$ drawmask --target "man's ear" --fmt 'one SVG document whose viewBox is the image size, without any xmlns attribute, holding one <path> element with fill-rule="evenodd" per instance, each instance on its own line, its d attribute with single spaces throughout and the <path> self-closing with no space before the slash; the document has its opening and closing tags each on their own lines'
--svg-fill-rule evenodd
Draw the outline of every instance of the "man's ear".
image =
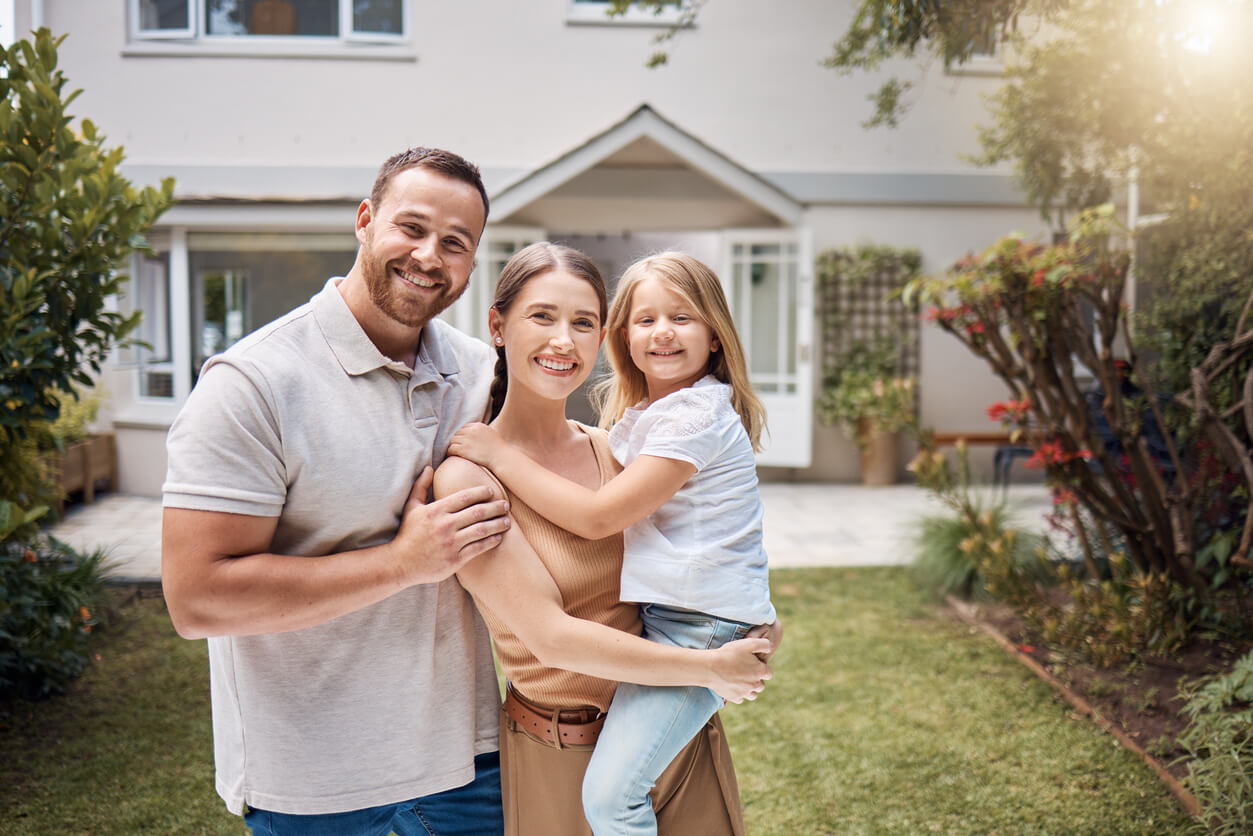
<svg viewBox="0 0 1253 836">
<path fill-rule="evenodd" d="M 366 231 L 373 219 L 372 214 L 372 207 L 368 198 L 361 201 L 357 211 L 355 226 L 355 234 L 358 241 L 362 244 L 366 243 Z"/>
</svg>

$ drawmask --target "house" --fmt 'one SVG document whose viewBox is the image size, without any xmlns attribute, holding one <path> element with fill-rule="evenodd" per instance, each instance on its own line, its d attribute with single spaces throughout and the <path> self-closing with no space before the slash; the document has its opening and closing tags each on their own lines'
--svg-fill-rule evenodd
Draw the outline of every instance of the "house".
<svg viewBox="0 0 1253 836">
<path fill-rule="evenodd" d="M 1046 236 L 1046 225 L 1015 190 L 1008 172 L 977 169 L 960 158 L 977 149 L 975 125 L 987 119 L 980 96 L 998 85 L 996 72 L 948 72 L 939 64 L 921 69 L 912 110 L 897 130 L 863 129 L 875 76 L 843 76 L 819 65 L 855 9 L 853 2 L 714 0 L 671 42 L 668 66 L 646 68 L 652 38 L 673 20 L 679 8 L 610 19 L 601 0 L 458 0 L 14 0 L 17 32 L 39 24 L 67 34 L 59 60 L 72 85 L 85 90 L 73 107 L 126 149 L 125 173 L 140 185 L 175 176 L 177 201 L 150 236 L 158 255 L 137 257 L 123 309 L 143 309 L 142 347 L 120 351 L 106 377 L 123 491 L 158 494 L 164 473 L 164 436 L 206 357 L 305 300 L 353 263 L 353 217 L 382 159 L 413 144 L 448 148 L 481 165 L 493 205 L 469 292 L 446 315 L 465 330 L 482 335 L 493 280 L 513 250 L 546 237 L 584 249 L 613 277 L 637 256 L 662 248 L 684 248 L 716 267 L 725 282 L 770 420 L 770 442 L 760 457 L 764 478 L 850 480 L 858 474 L 857 453 L 840 430 L 813 421 L 817 382 L 813 263 L 816 252 L 866 241 L 918 248 L 931 272 L 1013 230 Z M 1003 393 L 1001 384 L 955 340 L 925 326 L 920 341 L 921 419 L 942 430 L 991 429 L 983 409 Z M 883 72 L 920 73 L 905 63 Z"/>
</svg>

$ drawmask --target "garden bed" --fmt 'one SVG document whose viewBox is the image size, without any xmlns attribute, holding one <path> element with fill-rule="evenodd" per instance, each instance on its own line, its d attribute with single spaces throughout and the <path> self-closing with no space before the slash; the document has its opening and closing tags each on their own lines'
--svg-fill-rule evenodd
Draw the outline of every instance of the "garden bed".
<svg viewBox="0 0 1253 836">
<path fill-rule="evenodd" d="M 1187 725 L 1187 719 L 1179 713 L 1185 703 L 1179 694 L 1180 684 L 1204 676 L 1229 670 L 1234 662 L 1253 648 L 1253 641 L 1231 641 L 1199 637 L 1173 656 L 1141 659 L 1130 665 L 1099 668 L 1086 664 L 1074 657 L 1048 648 L 1034 636 L 1020 616 L 1005 604 L 983 602 L 969 606 L 977 619 L 1005 637 L 1017 652 L 1034 661 L 1154 759 L 1174 778 L 1181 780 L 1187 774 L 1186 765 L 1178 761 L 1186 753 L 1175 744 Z"/>
</svg>

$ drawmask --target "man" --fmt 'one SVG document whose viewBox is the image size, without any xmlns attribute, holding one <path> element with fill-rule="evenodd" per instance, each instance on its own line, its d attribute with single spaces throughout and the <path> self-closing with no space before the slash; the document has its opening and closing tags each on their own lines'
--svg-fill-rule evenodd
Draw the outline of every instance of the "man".
<svg viewBox="0 0 1253 836">
<path fill-rule="evenodd" d="M 389 158 L 356 214 L 357 259 L 346 277 L 331 279 L 317 296 L 206 363 L 197 386 L 169 432 L 161 572 L 171 619 L 182 637 L 209 639 L 217 789 L 231 811 L 244 814 L 254 833 L 421 834 L 473 834 L 501 832 L 497 730 L 499 695 L 486 628 L 453 575 L 465 562 L 496 546 L 508 525 L 507 506 L 482 488 L 427 503 L 433 468 L 444 459 L 449 438 L 462 424 L 483 417 L 491 379 L 490 349 L 434 318 L 465 291 L 489 206 L 477 168 L 449 152 L 417 148 Z"/>
</svg>

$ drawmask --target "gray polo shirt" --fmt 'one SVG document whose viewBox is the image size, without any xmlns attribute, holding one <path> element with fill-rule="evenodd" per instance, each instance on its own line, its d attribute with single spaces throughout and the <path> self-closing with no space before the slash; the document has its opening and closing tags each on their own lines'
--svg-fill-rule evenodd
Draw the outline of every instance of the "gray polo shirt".
<svg viewBox="0 0 1253 836">
<path fill-rule="evenodd" d="M 164 506 L 278 517 L 272 552 L 314 557 L 384 543 L 394 536 L 408 492 L 424 465 L 439 466 L 455 429 L 483 416 L 491 379 L 491 349 L 437 319 L 425 326 L 414 370 L 383 356 L 362 330 L 331 280 L 310 302 L 269 324 L 206 363 L 197 386 L 169 432 Z M 307 629 L 271 635 L 209 638 L 217 790 L 231 810 L 240 814 L 245 806 L 298 814 L 337 812 L 402 801 L 464 784 L 474 778 L 473 755 L 495 750 L 499 696 L 487 631 L 468 595 L 455 579 L 414 587 L 371 606 Z"/>
</svg>

